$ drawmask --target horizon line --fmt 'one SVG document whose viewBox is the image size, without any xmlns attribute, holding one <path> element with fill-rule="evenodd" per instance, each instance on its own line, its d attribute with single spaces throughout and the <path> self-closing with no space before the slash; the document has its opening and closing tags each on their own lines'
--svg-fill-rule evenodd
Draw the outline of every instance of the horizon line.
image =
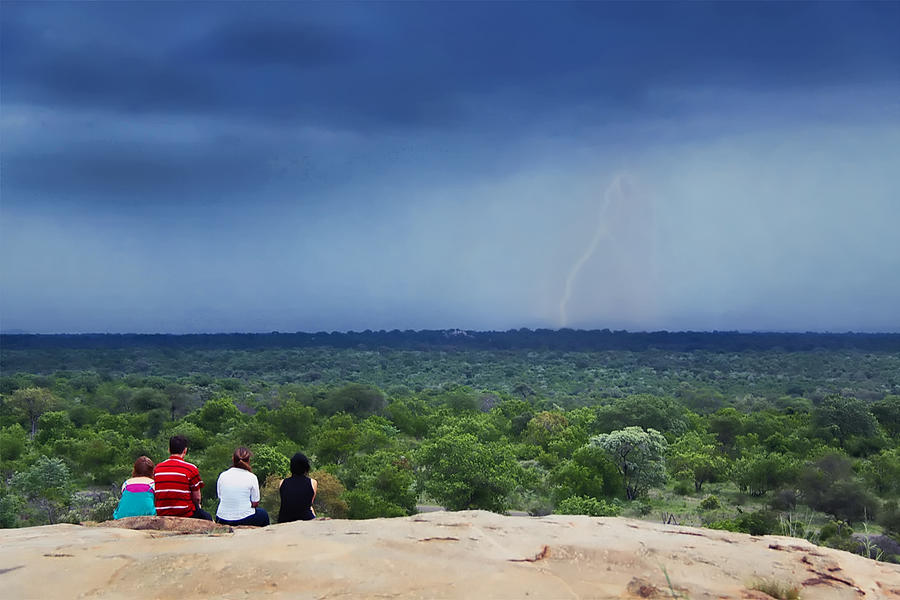
<svg viewBox="0 0 900 600">
<path fill-rule="evenodd" d="M 658 334 L 727 334 L 752 335 L 900 335 L 900 330 L 845 330 L 841 331 L 829 330 L 726 329 L 676 329 L 636 330 L 601 328 L 574 328 L 570 327 L 552 328 L 541 327 L 537 328 L 522 327 L 506 329 L 468 329 L 458 328 L 388 329 L 296 331 L 219 331 L 169 332 L 164 331 L 148 332 L 127 331 L 123 332 L 33 332 L 15 329 L 5 331 L 0 329 L 0 336 L 188 336 L 211 335 L 338 335 L 388 333 L 410 333 L 437 332 L 463 334 L 502 334 L 514 332 L 542 332 L 561 333 L 565 332 L 584 333 L 602 333 L 635 335 Z"/>
</svg>

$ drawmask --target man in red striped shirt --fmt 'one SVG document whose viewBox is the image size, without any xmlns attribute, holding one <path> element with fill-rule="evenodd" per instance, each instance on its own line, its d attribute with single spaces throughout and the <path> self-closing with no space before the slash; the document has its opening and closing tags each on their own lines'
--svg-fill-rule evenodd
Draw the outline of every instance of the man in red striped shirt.
<svg viewBox="0 0 900 600">
<path fill-rule="evenodd" d="M 201 500 L 201 488 L 205 485 L 196 466 L 184 460 L 188 445 L 188 441 L 184 436 L 176 435 L 169 440 L 170 457 L 156 465 L 154 471 L 155 495 L 154 493 L 156 511 L 158 516 L 177 516 L 212 520 L 212 516 L 200 508 Z"/>
</svg>

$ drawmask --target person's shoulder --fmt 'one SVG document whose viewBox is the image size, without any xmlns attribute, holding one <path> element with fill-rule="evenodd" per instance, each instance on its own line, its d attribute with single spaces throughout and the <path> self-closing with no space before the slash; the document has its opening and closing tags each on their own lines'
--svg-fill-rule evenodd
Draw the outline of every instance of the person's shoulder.
<svg viewBox="0 0 900 600">
<path fill-rule="evenodd" d="M 198 467 L 194 464 L 190 462 L 186 461 L 182 459 L 172 459 L 174 460 L 190 469 L 196 471 L 198 470 Z"/>
<path fill-rule="evenodd" d="M 236 471 L 240 471 L 241 473 L 240 475 L 242 478 L 252 482 L 258 482 L 258 476 L 254 473 L 250 471 L 243 469 L 239 469 L 235 468 Z"/>
</svg>

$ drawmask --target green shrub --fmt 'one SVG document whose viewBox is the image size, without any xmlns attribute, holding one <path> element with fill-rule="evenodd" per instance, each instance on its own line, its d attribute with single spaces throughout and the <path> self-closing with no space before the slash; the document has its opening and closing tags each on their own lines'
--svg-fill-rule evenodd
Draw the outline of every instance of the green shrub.
<svg viewBox="0 0 900 600">
<path fill-rule="evenodd" d="M 748 533 L 752 535 L 768 535 L 776 532 L 779 526 L 777 515 L 769 511 L 762 510 L 751 513 L 745 513 L 736 519 L 715 521 L 707 525 L 708 528 L 744 533 Z"/>
<path fill-rule="evenodd" d="M 721 508 L 721 504 L 718 498 L 714 495 L 710 495 L 705 498 L 700 504 L 700 508 L 704 510 L 716 510 Z"/>
<path fill-rule="evenodd" d="M 0 489 L 0 528 L 11 528 L 19 525 L 19 516 L 25 504 L 25 499 L 2 486 Z"/>
<path fill-rule="evenodd" d="M 680 480 L 675 483 L 674 488 L 674 493 L 684 496 L 689 495 L 694 491 L 694 486 L 691 482 L 684 480 Z"/>
<path fill-rule="evenodd" d="M 345 491 L 344 487 L 340 480 L 332 474 L 326 471 L 319 470 L 310 473 L 310 477 L 317 480 L 318 485 L 314 502 L 315 513 L 319 517 L 346 518 L 348 513 L 349 508 L 347 503 L 342 497 Z"/>
<path fill-rule="evenodd" d="M 348 517 L 352 519 L 369 519 L 383 517 L 397 517 L 406 516 L 408 513 L 405 509 L 397 505 L 387 501 L 371 490 L 357 489 L 346 493 L 343 497 L 349 506 Z"/>
<path fill-rule="evenodd" d="M 705 526 L 710 529 L 731 531 L 734 532 L 746 532 L 741 527 L 739 523 L 735 520 L 723 519 L 724 520 L 713 521 Z"/>
<path fill-rule="evenodd" d="M 760 510 L 749 514 L 745 514 L 740 517 L 739 522 L 742 526 L 746 528 L 746 532 L 752 535 L 767 535 L 775 533 L 779 525 L 776 513 L 770 511 Z"/>
<path fill-rule="evenodd" d="M 618 516 L 622 510 L 618 505 L 594 498 L 583 496 L 572 496 L 561 501 L 557 507 L 556 514 L 580 515 L 597 516 Z"/>
<path fill-rule="evenodd" d="M 832 520 L 821 528 L 819 534 L 820 541 L 825 542 L 834 538 L 848 538 L 853 534 L 853 530 L 848 523 L 842 521 Z"/>
<path fill-rule="evenodd" d="M 879 518 L 879 522 L 884 528 L 885 532 L 896 536 L 900 536 L 900 509 L 896 500 L 891 500 L 884 504 Z"/>
</svg>

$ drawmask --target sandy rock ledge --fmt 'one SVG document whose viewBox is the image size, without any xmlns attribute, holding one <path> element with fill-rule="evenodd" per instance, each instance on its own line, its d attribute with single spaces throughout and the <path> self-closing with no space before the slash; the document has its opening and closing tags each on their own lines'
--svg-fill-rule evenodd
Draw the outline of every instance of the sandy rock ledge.
<svg viewBox="0 0 900 600">
<path fill-rule="evenodd" d="M 110 523 L 97 526 L 60 525 L 0 531 L 0 587 L 5 598 L 246 598 L 256 596 L 294 598 L 611 598 L 768 599 L 764 593 L 748 589 L 755 580 L 767 579 L 802 587 L 801 598 L 812 600 L 851 599 L 900 600 L 900 566 L 876 562 L 848 553 L 820 547 L 798 539 L 775 536 L 755 536 L 614 518 L 598 518 L 556 515 L 542 518 L 508 517 L 480 511 L 438 512 L 403 518 L 360 521 L 330 520 L 284 524 L 261 529 L 232 529 L 180 519 Z"/>
</svg>

